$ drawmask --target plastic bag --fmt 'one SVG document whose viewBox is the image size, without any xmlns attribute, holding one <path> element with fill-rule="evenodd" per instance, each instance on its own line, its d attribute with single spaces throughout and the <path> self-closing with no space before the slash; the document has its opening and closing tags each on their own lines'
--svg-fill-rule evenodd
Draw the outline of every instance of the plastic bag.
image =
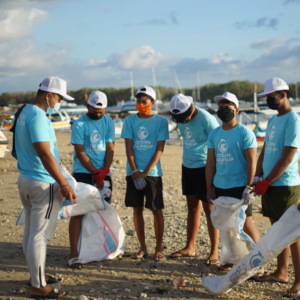
<svg viewBox="0 0 300 300">
<path fill-rule="evenodd" d="M 229 271 L 226 275 L 213 277 L 206 277 L 202 278 L 202 285 L 208 292 L 214 295 L 220 295 L 228 293 L 233 287 L 243 282 L 255 274 L 263 267 L 275 258 L 287 247 L 300 239 L 300 212 L 296 205 L 292 205 L 282 216 L 257 243 L 252 251 L 239 261 L 239 263 Z"/>
<path fill-rule="evenodd" d="M 211 219 L 212 223 L 215 228 L 219 229 L 220 233 L 222 247 L 221 248 L 220 262 L 223 264 L 229 263 L 236 264 L 246 255 L 253 249 L 255 245 L 253 241 L 243 230 L 244 225 L 246 217 L 245 212 L 247 206 L 243 204 L 241 200 L 235 198 L 229 197 L 220 197 L 213 201 L 214 208 L 211 214 Z"/>
</svg>

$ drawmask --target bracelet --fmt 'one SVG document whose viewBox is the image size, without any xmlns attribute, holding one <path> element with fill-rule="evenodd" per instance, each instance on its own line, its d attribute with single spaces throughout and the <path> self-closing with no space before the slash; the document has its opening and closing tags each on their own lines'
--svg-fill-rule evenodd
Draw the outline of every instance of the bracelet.
<svg viewBox="0 0 300 300">
<path fill-rule="evenodd" d="M 132 171 L 131 174 L 135 173 L 136 172 L 140 172 L 136 169 Z"/>
<path fill-rule="evenodd" d="M 247 185 L 246 187 L 247 189 L 251 189 L 252 188 L 251 185 Z"/>
<path fill-rule="evenodd" d="M 60 186 L 60 188 L 66 188 L 68 186 L 66 185 L 64 186 Z"/>
</svg>

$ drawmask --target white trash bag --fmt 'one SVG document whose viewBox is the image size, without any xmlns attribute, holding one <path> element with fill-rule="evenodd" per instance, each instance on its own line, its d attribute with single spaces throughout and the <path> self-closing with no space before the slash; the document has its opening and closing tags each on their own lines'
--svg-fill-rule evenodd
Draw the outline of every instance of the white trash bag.
<svg viewBox="0 0 300 300">
<path fill-rule="evenodd" d="M 300 212 L 296 205 L 292 205 L 283 215 L 268 231 L 258 242 L 252 251 L 239 261 L 239 263 L 229 271 L 226 275 L 220 276 L 202 278 L 202 285 L 211 295 L 219 295 L 226 294 L 235 286 L 240 284 L 258 272 L 262 268 L 269 263 L 275 258 L 287 247 L 300 239 Z"/>
<path fill-rule="evenodd" d="M 246 255 L 253 249 L 255 245 L 253 241 L 243 230 L 244 225 L 246 217 L 245 212 L 247 205 L 244 205 L 242 201 L 238 199 L 230 197 L 220 197 L 213 201 L 214 207 L 211 213 L 211 219 L 212 223 L 215 228 L 219 229 L 220 233 L 221 241 L 221 248 L 220 261 L 222 265 L 228 263 L 232 264 L 236 264 Z"/>
</svg>

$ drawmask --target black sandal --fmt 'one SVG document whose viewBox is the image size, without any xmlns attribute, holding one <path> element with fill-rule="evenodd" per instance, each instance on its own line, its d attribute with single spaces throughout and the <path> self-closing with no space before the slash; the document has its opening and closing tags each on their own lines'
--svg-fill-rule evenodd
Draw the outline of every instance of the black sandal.
<svg viewBox="0 0 300 300">
<path fill-rule="evenodd" d="M 47 282 L 46 280 L 46 283 L 47 285 L 52 284 L 54 284 L 62 281 L 62 278 L 60 278 L 56 279 L 56 278 L 50 275 L 48 275 L 49 278 Z M 26 283 L 30 286 L 31 286 L 30 282 Z"/>
<path fill-rule="evenodd" d="M 38 295 L 34 295 L 30 294 L 30 298 L 35 299 L 53 299 L 62 298 L 68 295 L 68 292 L 66 292 L 64 296 L 60 297 L 58 296 L 63 292 L 60 292 L 56 289 L 52 289 L 46 296 Z"/>
</svg>

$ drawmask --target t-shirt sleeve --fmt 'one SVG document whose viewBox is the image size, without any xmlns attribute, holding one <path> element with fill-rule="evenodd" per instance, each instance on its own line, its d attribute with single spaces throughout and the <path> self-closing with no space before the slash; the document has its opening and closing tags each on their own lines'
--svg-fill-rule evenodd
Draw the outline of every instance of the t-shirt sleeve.
<svg viewBox="0 0 300 300">
<path fill-rule="evenodd" d="M 112 119 L 109 119 L 108 125 L 108 129 L 107 133 L 108 131 L 106 142 L 115 142 L 115 127 L 114 123 Z"/>
<path fill-rule="evenodd" d="M 207 118 L 206 127 L 206 133 L 208 134 L 216 128 L 220 126 L 219 125 L 215 117 L 211 116 L 210 118 Z"/>
<path fill-rule="evenodd" d="M 210 149 L 214 149 L 214 142 L 213 144 L 214 134 L 212 130 L 209 134 L 208 139 L 208 148 Z"/>
<path fill-rule="evenodd" d="M 72 144 L 84 145 L 84 128 L 83 123 L 77 122 L 79 123 L 75 122 L 72 127 L 71 141 L 71 145 Z"/>
<path fill-rule="evenodd" d="M 44 116 L 37 115 L 32 118 L 28 124 L 28 128 L 32 143 L 42 142 L 49 141 L 50 143 L 49 126 L 49 125 L 52 126 Z"/>
<path fill-rule="evenodd" d="M 246 149 L 253 148 L 257 148 L 257 143 L 255 135 L 250 129 L 246 130 L 245 129 L 244 138 L 244 150 Z"/>
<path fill-rule="evenodd" d="M 296 121 L 294 118 L 290 118 L 288 123 L 285 129 L 284 146 L 299 148 L 300 134 L 300 121 L 297 119 Z"/>
<path fill-rule="evenodd" d="M 158 137 L 157 141 L 164 141 L 169 139 L 169 133 L 168 122 L 166 118 L 163 118 L 162 122 L 161 123 L 158 135 Z"/>
<path fill-rule="evenodd" d="M 133 134 L 128 117 L 127 117 L 124 122 L 123 125 L 121 134 L 121 138 L 126 139 L 132 139 L 133 141 Z"/>
</svg>

